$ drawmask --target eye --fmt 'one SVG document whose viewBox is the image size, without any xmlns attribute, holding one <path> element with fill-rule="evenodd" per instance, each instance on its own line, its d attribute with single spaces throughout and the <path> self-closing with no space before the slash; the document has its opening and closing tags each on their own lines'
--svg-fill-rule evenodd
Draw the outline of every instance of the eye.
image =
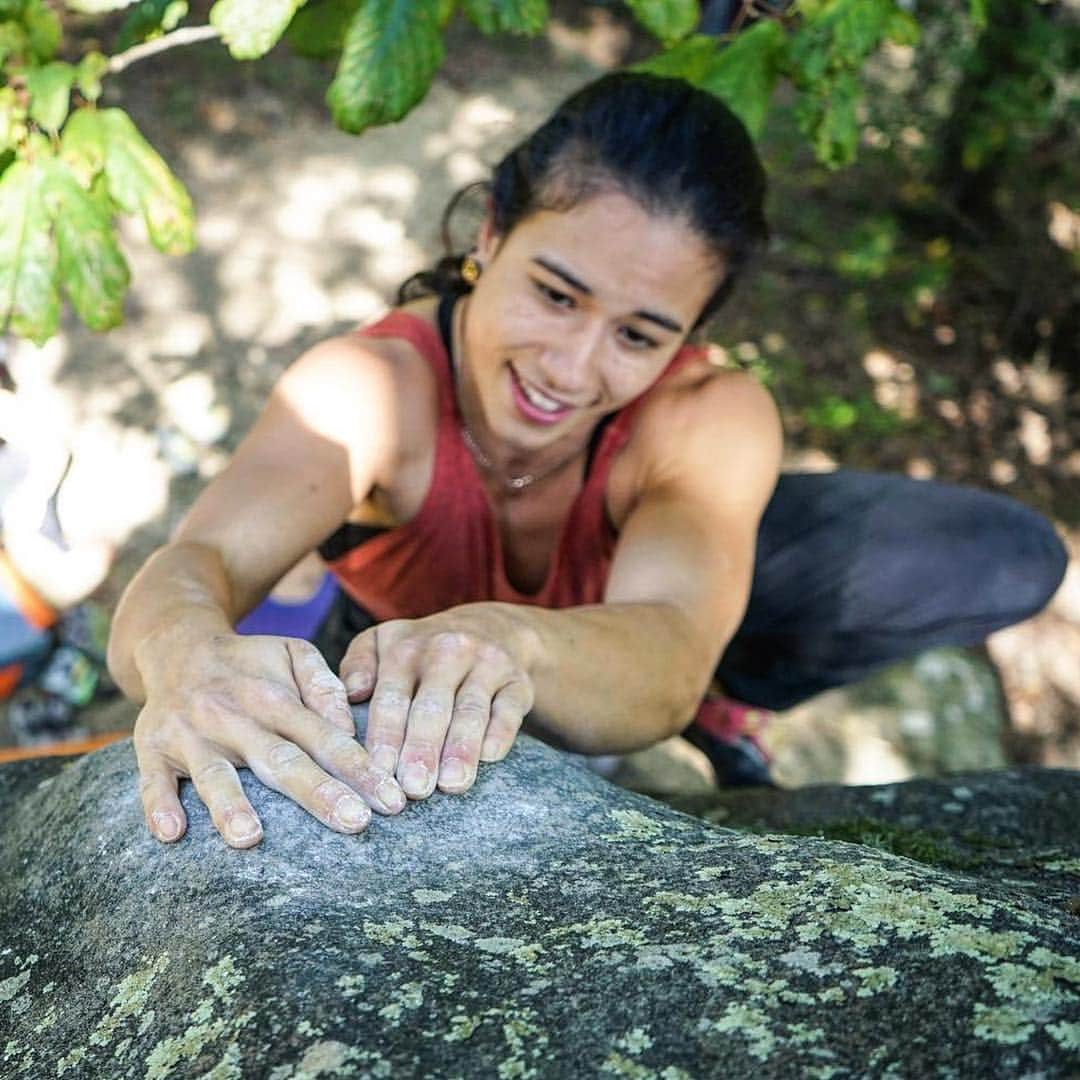
<svg viewBox="0 0 1080 1080">
<path fill-rule="evenodd" d="M 554 305 L 563 308 L 571 308 L 574 304 L 574 298 L 568 294 L 552 287 L 537 279 L 532 279 L 535 286 L 538 291 L 545 300 Z"/>
<path fill-rule="evenodd" d="M 623 326 L 619 331 L 622 336 L 624 341 L 631 347 L 637 349 L 649 349 L 658 347 L 658 343 L 650 337 L 629 326 Z"/>
</svg>

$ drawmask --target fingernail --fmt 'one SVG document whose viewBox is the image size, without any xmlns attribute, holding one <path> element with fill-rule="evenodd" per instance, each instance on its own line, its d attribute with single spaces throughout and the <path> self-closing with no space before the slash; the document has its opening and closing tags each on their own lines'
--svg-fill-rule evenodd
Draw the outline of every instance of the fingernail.
<svg viewBox="0 0 1080 1080">
<path fill-rule="evenodd" d="M 446 786 L 455 787 L 463 787 L 468 781 L 468 773 L 463 764 L 458 760 L 451 760 L 441 765 L 439 776 L 440 783 Z"/>
<path fill-rule="evenodd" d="M 420 763 L 413 763 L 405 768 L 401 781 L 401 786 L 408 795 L 415 797 L 424 797 L 430 793 L 431 775 L 426 767 Z"/>
<path fill-rule="evenodd" d="M 397 813 L 404 807 L 406 800 L 404 795 L 399 786 L 393 780 L 388 779 L 381 782 L 375 790 L 376 797 L 386 810 L 392 813 Z"/>
<path fill-rule="evenodd" d="M 494 739 L 486 738 L 483 743 L 481 750 L 481 757 L 486 760 L 492 761 L 497 760 L 502 756 L 501 751 L 501 747 L 498 741 Z"/>
<path fill-rule="evenodd" d="M 176 815 L 170 812 L 155 812 L 152 817 L 156 833 L 161 840 L 169 842 L 175 840 L 181 833 L 181 824 Z"/>
<path fill-rule="evenodd" d="M 227 824 L 227 831 L 232 839 L 240 842 L 249 840 L 258 835 L 260 828 L 259 824 L 252 814 L 245 811 L 238 811 L 232 815 Z"/>
<path fill-rule="evenodd" d="M 344 828 L 355 829 L 367 824 L 370 817 L 370 812 L 364 803 L 354 796 L 349 795 L 341 798 L 335 806 L 334 817 Z"/>
<path fill-rule="evenodd" d="M 396 770 L 397 760 L 397 754 L 391 747 L 385 746 L 379 746 L 372 753 L 372 760 L 376 767 L 387 773 L 392 775 Z"/>
</svg>

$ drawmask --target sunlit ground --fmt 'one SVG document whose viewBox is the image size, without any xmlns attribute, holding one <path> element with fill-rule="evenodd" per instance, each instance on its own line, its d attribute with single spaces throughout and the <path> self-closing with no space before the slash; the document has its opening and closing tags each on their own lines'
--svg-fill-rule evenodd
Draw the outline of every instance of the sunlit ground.
<svg viewBox="0 0 1080 1080">
<path fill-rule="evenodd" d="M 475 63 L 455 62 L 408 121 L 355 138 L 334 130 L 311 86 L 289 84 L 290 75 L 254 79 L 210 48 L 193 51 L 171 80 L 168 62 L 125 76 L 123 101 L 187 185 L 198 209 L 198 249 L 185 259 L 157 255 L 134 222 L 125 224 L 125 247 L 134 281 L 124 326 L 101 337 L 71 321 L 42 349 L 16 342 L 10 356 L 23 416 L 42 442 L 68 444 L 75 458 L 59 511 L 74 540 L 109 544 L 117 555 L 97 597 L 111 605 L 136 568 L 168 536 L 204 482 L 221 469 L 284 367 L 314 341 L 379 315 L 405 277 L 427 264 L 438 249 L 438 220 L 450 193 L 476 178 L 559 100 L 619 51 L 618 33 L 607 27 L 589 35 L 556 24 L 551 49 L 481 50 Z M 823 395 L 795 372 L 806 359 L 781 323 L 749 326 L 736 318 L 720 332 L 729 356 L 760 371 L 784 407 L 792 441 L 788 466 L 827 469 L 849 460 L 843 437 L 882 425 L 883 466 L 919 477 L 966 478 L 1023 497 L 1034 476 L 1080 477 L 1080 449 L 1070 441 L 1068 423 L 1076 412 L 1062 377 L 1040 355 L 996 357 L 985 385 L 961 397 L 947 379 L 911 359 L 912 340 L 847 342 L 863 396 Z M 767 736 L 785 782 L 891 780 L 965 762 L 925 751 L 948 723 L 927 699 L 898 709 L 839 694 L 782 717 Z M 1028 758 L 1080 767 L 1080 538 L 1061 524 L 1074 548 L 1069 578 L 1048 613 L 991 641 L 1009 697 L 1012 720 Z M 957 476 L 956 444 L 936 441 L 936 429 L 962 430 L 975 446 L 995 437 L 990 420 L 1003 403 L 1016 412 L 1019 424 L 991 457 L 987 475 Z M 784 296 L 783 267 L 799 257 L 799 236 L 779 237 L 781 271 L 763 279 L 780 309 L 802 304 L 808 332 L 829 326 L 828 299 L 808 288 Z M 927 419 L 925 445 L 898 458 L 886 447 L 892 426 Z M 958 330 L 929 303 L 925 330 L 927 354 L 955 347 Z M 1062 203 L 1048 208 L 1047 227 L 1064 248 L 1080 243 L 1077 215 Z M 1003 764 L 1000 732 L 984 732 L 968 757 L 979 765 Z M 131 725 L 133 710 L 115 703 L 87 722 L 92 727 Z M 700 764 L 686 747 L 672 753 L 701 776 Z"/>
</svg>

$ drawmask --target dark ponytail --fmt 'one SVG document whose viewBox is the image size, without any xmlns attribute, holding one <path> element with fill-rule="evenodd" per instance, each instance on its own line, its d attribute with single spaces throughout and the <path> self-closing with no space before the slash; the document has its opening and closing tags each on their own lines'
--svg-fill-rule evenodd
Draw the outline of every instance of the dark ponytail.
<svg viewBox="0 0 1080 1080">
<path fill-rule="evenodd" d="M 604 191 L 617 190 L 635 199 L 649 212 L 685 219 L 724 265 L 726 273 L 695 324 L 700 327 L 723 305 L 750 259 L 766 245 L 768 233 L 763 211 L 766 179 L 750 138 L 739 119 L 718 98 L 683 81 L 644 73 L 620 72 L 597 79 L 567 99 L 542 126 L 505 156 L 493 172 L 489 208 L 495 232 L 505 237 L 521 221 L 539 210 L 567 210 Z M 399 303 L 426 294 L 465 293 L 470 287 L 460 276 L 461 255 L 447 255 L 433 268 L 409 279 L 399 291 Z M 449 252 L 448 221 L 464 192 L 455 196 L 444 215 L 444 242 Z"/>
</svg>

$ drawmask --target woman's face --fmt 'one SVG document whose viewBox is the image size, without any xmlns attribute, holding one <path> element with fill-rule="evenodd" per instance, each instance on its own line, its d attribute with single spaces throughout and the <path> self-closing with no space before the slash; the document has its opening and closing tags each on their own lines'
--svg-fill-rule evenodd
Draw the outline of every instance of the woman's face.
<svg viewBox="0 0 1080 1080">
<path fill-rule="evenodd" d="M 661 374 L 683 342 L 721 278 L 722 268 L 695 231 L 681 219 L 650 214 L 628 196 L 615 192 L 597 195 L 565 212 L 539 211 L 519 224 L 504 238 L 482 229 L 476 254 L 484 270 L 469 300 L 463 324 L 467 385 L 488 436 L 523 451 L 537 450 L 575 433 L 586 437 L 598 419 L 642 394 Z"/>
</svg>

